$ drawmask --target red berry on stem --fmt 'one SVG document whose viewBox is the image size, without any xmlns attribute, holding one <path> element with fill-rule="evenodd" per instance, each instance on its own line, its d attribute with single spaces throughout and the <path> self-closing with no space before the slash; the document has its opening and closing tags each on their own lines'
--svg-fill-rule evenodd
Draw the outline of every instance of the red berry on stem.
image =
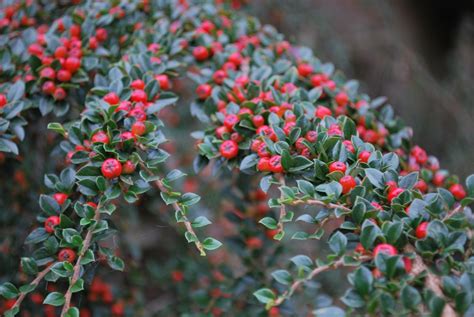
<svg viewBox="0 0 474 317">
<path fill-rule="evenodd" d="M 390 202 L 390 203 L 397 197 L 402 193 L 404 192 L 404 189 L 397 187 L 390 189 L 388 193 L 387 198 L 388 202 Z"/>
<path fill-rule="evenodd" d="M 120 162 L 116 159 L 112 158 L 108 158 L 110 159 L 107 159 L 103 162 L 101 167 L 101 171 L 105 178 L 110 179 L 116 178 L 117 177 L 121 175 L 122 171 L 122 166 Z"/>
<path fill-rule="evenodd" d="M 68 196 L 67 194 L 63 193 L 56 193 L 52 195 L 54 200 L 60 205 L 63 205 L 66 200 L 67 200 Z"/>
<path fill-rule="evenodd" d="M 423 222 L 419 224 L 416 229 L 416 237 L 420 239 L 421 239 L 425 238 L 427 234 L 427 230 L 429 223 L 430 222 Z"/>
<path fill-rule="evenodd" d="M 145 134 L 146 130 L 146 126 L 144 122 L 140 121 L 136 121 L 136 122 L 132 124 L 131 131 L 134 135 L 139 136 Z"/>
<path fill-rule="evenodd" d="M 380 244 L 378 244 L 374 249 L 374 256 L 376 256 L 380 253 L 383 253 L 388 255 L 393 256 L 398 254 L 398 252 L 394 246 L 390 244 L 384 243 Z"/>
<path fill-rule="evenodd" d="M 197 87 L 196 92 L 197 95 L 200 100 L 204 100 L 211 96 L 212 92 L 212 87 L 208 84 L 202 84 Z"/>
<path fill-rule="evenodd" d="M 57 75 L 57 79 L 62 82 L 69 82 L 71 78 L 71 75 L 70 71 L 62 69 L 58 71 Z"/>
<path fill-rule="evenodd" d="M 209 58 L 209 52 L 207 48 L 203 46 L 198 46 L 193 49 L 193 54 L 194 58 L 198 61 L 203 61 Z"/>
<path fill-rule="evenodd" d="M 160 75 L 156 75 L 155 78 L 158 82 L 162 90 L 169 90 L 170 88 L 170 81 L 167 75 L 165 74 L 158 74 Z"/>
<path fill-rule="evenodd" d="M 339 181 L 342 187 L 342 193 L 345 194 L 349 192 L 357 185 L 356 181 L 352 176 L 348 175 L 344 176 Z"/>
<path fill-rule="evenodd" d="M 368 163 L 368 161 L 371 155 L 371 152 L 367 151 L 363 151 L 359 153 L 358 157 L 360 161 L 364 163 Z"/>
<path fill-rule="evenodd" d="M 141 89 L 137 89 L 133 91 L 131 95 L 130 100 L 134 102 L 140 102 L 145 103 L 149 100 L 145 91 Z"/>
<path fill-rule="evenodd" d="M 137 79 L 133 81 L 132 82 L 130 85 L 131 88 L 136 89 L 143 89 L 145 88 L 145 84 L 143 80 L 139 79 Z"/>
<path fill-rule="evenodd" d="M 461 200 L 465 198 L 466 196 L 466 192 L 462 185 L 458 184 L 453 184 L 449 189 L 449 190 L 457 200 Z"/>
<path fill-rule="evenodd" d="M 66 249 L 62 249 L 58 254 L 58 260 L 62 262 L 72 262 L 74 261 L 76 257 L 76 254 L 72 249 L 68 248 L 64 248 Z"/>
<path fill-rule="evenodd" d="M 64 68 L 68 70 L 72 73 L 74 73 L 80 68 L 81 64 L 81 62 L 79 58 L 75 57 L 68 57 L 65 62 L 64 67 Z"/>
<path fill-rule="evenodd" d="M 345 173 L 347 168 L 345 163 L 337 161 L 332 163 L 329 166 L 329 172 L 331 173 L 337 171 L 339 171 L 343 173 L 343 174 Z"/>
<path fill-rule="evenodd" d="M 54 228 L 58 225 L 60 224 L 60 217 L 56 216 L 51 216 L 47 218 L 44 224 L 44 227 L 47 233 L 51 233 L 54 232 Z"/>
<path fill-rule="evenodd" d="M 4 94 L 0 94 L 0 108 L 4 107 L 8 102 L 6 96 Z"/>
<path fill-rule="evenodd" d="M 319 106 L 316 108 L 315 115 L 315 116 L 321 119 L 324 119 L 324 117 L 333 115 L 332 114 L 332 111 L 328 108 L 324 106 Z"/>
<path fill-rule="evenodd" d="M 128 160 L 123 165 L 123 174 L 131 174 L 135 172 L 136 166 L 132 161 Z"/>
<path fill-rule="evenodd" d="M 107 94 L 103 97 L 103 98 L 105 102 L 109 103 L 111 105 L 115 105 L 119 103 L 120 102 L 120 98 L 119 97 L 116 93 L 112 92 L 111 92 Z"/>
<path fill-rule="evenodd" d="M 66 97 L 66 91 L 61 87 L 57 87 L 54 92 L 53 96 L 55 100 L 64 100 Z"/>
<path fill-rule="evenodd" d="M 103 143 L 108 144 L 109 142 L 109 138 L 107 134 L 103 131 L 98 131 L 93 135 L 91 139 L 93 143 Z"/>
<path fill-rule="evenodd" d="M 237 156 L 238 152 L 238 145 L 235 141 L 231 140 L 225 140 L 220 146 L 220 153 L 224 158 L 231 159 Z"/>
<path fill-rule="evenodd" d="M 240 118 L 236 115 L 234 114 L 230 114 L 226 116 L 223 123 L 229 130 L 232 130 L 236 123 L 238 123 L 239 119 Z"/>
<path fill-rule="evenodd" d="M 281 163 L 281 156 L 279 155 L 274 155 L 270 158 L 269 163 L 269 168 L 271 172 L 276 173 L 281 173 L 284 171 L 283 167 Z"/>
</svg>

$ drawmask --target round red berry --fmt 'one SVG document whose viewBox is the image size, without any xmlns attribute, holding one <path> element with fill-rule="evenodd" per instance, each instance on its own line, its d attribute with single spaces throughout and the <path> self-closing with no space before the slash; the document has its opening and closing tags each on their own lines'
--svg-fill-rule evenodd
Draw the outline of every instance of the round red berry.
<svg viewBox="0 0 474 317">
<path fill-rule="evenodd" d="M 389 190 L 387 197 L 388 202 L 390 202 L 390 203 L 397 197 L 402 193 L 404 192 L 404 190 L 403 188 L 395 187 L 390 189 Z"/>
<path fill-rule="evenodd" d="M 226 116 L 223 123 L 229 130 L 232 130 L 236 123 L 237 124 L 239 120 L 239 117 L 236 115 L 234 114 L 230 114 Z"/>
<path fill-rule="evenodd" d="M 40 77 L 43 78 L 54 80 L 56 77 L 56 73 L 54 69 L 50 67 L 46 67 L 40 71 Z"/>
<path fill-rule="evenodd" d="M 134 135 L 139 136 L 145 134 L 146 130 L 146 126 L 144 122 L 140 121 L 137 121 L 132 124 L 131 131 Z"/>
<path fill-rule="evenodd" d="M 66 69 L 72 73 L 74 73 L 80 68 L 81 64 L 81 62 L 79 58 L 75 57 L 68 57 L 65 62 L 64 67 Z"/>
<path fill-rule="evenodd" d="M 133 81 L 132 82 L 130 85 L 131 88 L 136 89 L 144 89 L 145 87 L 145 83 L 144 81 L 140 79 L 137 79 Z"/>
<path fill-rule="evenodd" d="M 358 157 L 360 161 L 364 163 L 368 163 L 368 161 L 371 155 L 371 152 L 367 151 L 363 151 L 359 153 Z"/>
<path fill-rule="evenodd" d="M 47 218 L 44 224 L 45 231 L 48 233 L 50 233 L 54 232 L 54 228 L 58 225 L 60 224 L 60 217 L 56 216 L 51 216 Z"/>
<path fill-rule="evenodd" d="M 7 103 L 7 99 L 5 95 L 4 94 L 0 94 L 0 108 L 4 107 L 8 102 Z"/>
<path fill-rule="evenodd" d="M 265 172 L 270 171 L 270 166 L 269 161 L 271 160 L 267 157 L 263 157 L 261 158 L 260 158 L 257 164 L 257 169 L 260 171 Z"/>
<path fill-rule="evenodd" d="M 55 100 L 64 100 L 66 97 L 66 91 L 61 87 L 57 87 L 54 91 L 53 96 Z"/>
<path fill-rule="evenodd" d="M 107 159 L 103 162 L 101 167 L 101 171 L 105 178 L 110 179 L 116 178 L 117 177 L 121 175 L 122 171 L 122 166 L 120 162 L 116 159 L 112 158 L 108 158 L 110 159 Z"/>
<path fill-rule="evenodd" d="M 169 90 L 170 88 L 170 82 L 169 77 L 165 74 L 158 74 L 160 75 L 156 75 L 155 78 L 158 82 L 162 90 Z"/>
<path fill-rule="evenodd" d="M 315 115 L 315 116 L 321 119 L 323 119 L 327 116 L 331 116 L 332 115 L 332 111 L 328 108 L 323 106 L 319 106 L 316 108 Z"/>
<path fill-rule="evenodd" d="M 420 239 L 421 239 L 425 238 L 427 234 L 427 230 L 428 228 L 429 222 L 423 222 L 419 224 L 416 229 L 416 237 Z"/>
<path fill-rule="evenodd" d="M 68 248 L 64 248 L 66 249 L 62 249 L 58 254 L 58 260 L 62 262 L 72 262 L 74 261 L 76 257 L 76 254 L 72 249 Z"/>
<path fill-rule="evenodd" d="M 393 256 L 398 254 L 398 252 L 394 246 L 390 244 L 382 243 L 383 244 L 378 244 L 374 249 L 374 256 L 376 256 L 380 253 L 383 253 L 388 255 Z"/>
<path fill-rule="evenodd" d="M 108 134 L 103 131 L 98 131 L 93 135 L 91 139 L 93 143 L 103 143 L 107 144 L 109 143 L 109 139 Z"/>
<path fill-rule="evenodd" d="M 231 140 L 225 140 L 220 146 L 220 153 L 223 157 L 227 159 L 231 159 L 237 156 L 238 152 L 238 145 L 235 141 Z"/>
<path fill-rule="evenodd" d="M 133 91 L 131 95 L 130 100 L 134 102 L 140 102 L 145 103 L 149 100 L 145 91 L 141 89 L 137 89 Z"/>
<path fill-rule="evenodd" d="M 336 103 L 341 107 L 346 105 L 348 103 L 349 99 L 346 93 L 342 91 L 338 93 L 335 98 Z"/>
<path fill-rule="evenodd" d="M 111 92 L 107 94 L 103 97 L 103 98 L 105 102 L 109 103 L 111 105 L 115 105 L 119 103 L 120 102 L 120 98 L 119 97 L 116 93 L 112 92 Z"/>
<path fill-rule="evenodd" d="M 42 86 L 42 91 L 45 95 L 46 94 L 52 95 L 55 91 L 56 88 L 54 82 L 50 81 L 46 81 Z"/>
<path fill-rule="evenodd" d="M 281 163 L 281 156 L 279 155 L 273 155 L 269 160 L 269 168 L 271 172 L 276 173 L 281 173 L 284 171 L 283 167 Z"/>
<path fill-rule="evenodd" d="M 58 71 L 57 75 L 57 79 L 62 82 L 69 82 L 71 79 L 71 72 L 67 70 L 62 69 Z"/>
<path fill-rule="evenodd" d="M 132 161 L 128 160 L 123 165 L 123 174 L 131 174 L 135 172 L 136 166 Z"/>
<path fill-rule="evenodd" d="M 193 49 L 193 54 L 194 58 L 198 61 L 203 61 L 209 58 L 209 52 L 207 48 L 203 46 L 198 46 Z"/>
<path fill-rule="evenodd" d="M 313 69 L 311 65 L 304 63 L 300 64 L 299 64 L 297 69 L 300 76 L 305 77 L 309 76 L 313 71 Z"/>
<path fill-rule="evenodd" d="M 338 171 L 344 174 L 345 173 L 347 168 L 345 163 L 338 161 L 334 162 L 329 165 L 329 172 L 331 173 L 337 171 Z"/>
<path fill-rule="evenodd" d="M 212 92 L 212 87 L 208 84 L 202 84 L 197 87 L 196 92 L 197 95 L 200 100 L 204 100 L 211 96 Z"/>
<path fill-rule="evenodd" d="M 356 181 L 353 176 L 347 175 L 338 180 L 342 187 L 342 193 L 344 194 L 348 193 L 357 185 Z"/>
<path fill-rule="evenodd" d="M 465 198 L 466 196 L 466 192 L 462 185 L 458 184 L 453 184 L 449 189 L 449 190 L 457 200 L 461 200 Z"/>
<path fill-rule="evenodd" d="M 68 197 L 68 195 L 64 193 L 56 193 L 52 195 L 54 200 L 60 205 L 63 205 L 67 199 Z"/>
</svg>

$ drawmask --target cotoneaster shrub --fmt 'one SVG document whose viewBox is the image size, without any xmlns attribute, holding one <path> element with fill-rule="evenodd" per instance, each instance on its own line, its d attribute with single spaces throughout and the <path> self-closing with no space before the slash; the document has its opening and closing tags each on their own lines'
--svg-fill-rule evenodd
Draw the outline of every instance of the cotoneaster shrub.
<svg viewBox="0 0 474 317">
<path fill-rule="evenodd" d="M 358 91 L 357 81 L 347 79 L 330 64 L 321 62 L 309 49 L 293 46 L 270 26 L 262 26 L 256 19 L 235 11 L 241 4 L 218 1 L 129 0 L 73 3 L 58 5 L 30 1 L 5 3 L 1 17 L 0 147 L 7 162 L 22 154 L 18 146 L 27 143 L 24 127 L 45 115 L 48 128 L 61 136 L 54 157 L 62 156 L 59 173 L 46 173 L 35 214 L 37 223 L 26 239 L 29 252 L 21 253 L 21 276 L 1 284 L 0 294 L 6 299 L 1 312 L 6 316 L 29 315 L 36 305 L 44 304 L 41 313 L 50 316 L 189 314 L 194 315 L 298 315 L 335 316 L 347 314 L 452 316 L 473 313 L 472 211 L 468 206 L 474 199 L 474 175 L 463 182 L 440 167 L 438 161 L 412 142 L 411 129 L 402 123 L 384 97 L 373 99 Z M 103 264 L 120 271 L 127 266 L 120 253 L 138 253 L 135 248 L 121 244 L 114 248 L 113 236 L 121 237 L 120 225 L 127 222 L 127 209 L 153 210 L 157 193 L 181 227 L 187 241 L 194 244 L 201 256 L 210 251 L 209 261 L 182 254 L 177 241 L 168 247 L 173 258 L 130 268 L 128 282 L 105 281 L 98 272 Z M 194 166 L 197 176 L 186 175 L 166 163 L 170 151 L 177 162 L 180 154 L 165 143 L 163 118 L 173 126 L 173 112 L 164 108 L 176 103 L 180 95 L 187 96 L 182 76 L 195 80 L 194 101 L 184 110 L 200 121 L 202 130 L 191 133 L 196 142 Z M 321 273 L 333 270 L 344 271 L 350 284 L 340 302 L 332 304 L 313 283 Z M 136 288 L 144 292 L 154 284 L 148 278 L 155 279 L 161 292 L 175 294 L 179 305 L 157 307 L 131 291 Z M 217 200 L 211 211 L 215 224 L 190 209 L 207 201 Z M 216 238 L 202 238 L 197 229 L 204 227 L 225 239 L 223 248 Z M 196 186 L 196 176 L 217 194 L 206 197 L 207 191 Z M 112 294 L 117 286 L 125 287 L 121 298 Z M 299 299 L 297 293 L 306 286 L 310 289 Z M 179 189 L 179 185 L 200 193 L 204 199 L 191 191 Z M 175 126 L 188 125 L 189 117 Z M 147 223 L 147 214 L 137 216 Z"/>
</svg>

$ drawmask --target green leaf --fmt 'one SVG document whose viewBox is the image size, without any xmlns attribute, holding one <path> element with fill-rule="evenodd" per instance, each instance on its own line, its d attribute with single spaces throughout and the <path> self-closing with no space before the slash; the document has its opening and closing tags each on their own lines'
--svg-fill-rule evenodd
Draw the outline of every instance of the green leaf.
<svg viewBox="0 0 474 317">
<path fill-rule="evenodd" d="M 66 135 L 66 131 L 62 125 L 62 124 L 54 122 L 50 123 L 49 123 L 47 127 L 48 129 L 56 132 L 64 136 Z"/>
<path fill-rule="evenodd" d="M 401 293 L 401 300 L 405 308 L 415 311 L 416 311 L 421 302 L 421 296 L 417 290 L 417 289 L 409 285 L 406 285 L 402 288 Z"/>
<path fill-rule="evenodd" d="M 78 308 L 74 307 L 71 308 L 70 307 L 65 316 L 66 317 L 79 317 L 80 315 Z"/>
<path fill-rule="evenodd" d="M 38 228 L 34 230 L 26 237 L 25 244 L 35 244 L 41 242 L 45 240 L 50 236 L 46 231 L 44 228 Z"/>
<path fill-rule="evenodd" d="M 367 177 L 372 185 L 378 188 L 383 188 L 385 184 L 384 183 L 384 178 L 383 173 L 376 169 L 372 168 L 366 168 L 365 171 Z"/>
<path fill-rule="evenodd" d="M 11 299 L 15 298 L 19 295 L 19 291 L 18 290 L 12 283 L 6 282 L 0 286 L 0 295 L 5 298 L 7 299 Z"/>
<path fill-rule="evenodd" d="M 373 277 L 371 271 L 364 266 L 360 266 L 356 271 L 355 270 L 353 282 L 354 280 L 354 286 L 358 293 L 364 295 L 368 295 L 372 290 Z"/>
<path fill-rule="evenodd" d="M 339 256 L 345 253 L 347 244 L 347 237 L 339 231 L 338 231 L 334 234 L 333 234 L 329 240 L 329 246 L 332 251 L 337 255 Z"/>
<path fill-rule="evenodd" d="M 304 255 L 298 255 L 293 257 L 289 260 L 292 262 L 298 267 L 311 268 L 309 267 L 313 266 L 313 262 L 308 256 Z"/>
<path fill-rule="evenodd" d="M 260 302 L 264 304 L 267 304 L 274 301 L 276 297 L 273 291 L 267 288 L 262 288 L 253 293 L 253 294 L 257 299 Z"/>
<path fill-rule="evenodd" d="M 39 200 L 40 208 L 49 215 L 56 215 L 60 212 L 60 207 L 58 203 L 51 197 L 46 195 L 41 195 Z"/>
<path fill-rule="evenodd" d="M 58 292 L 53 292 L 49 294 L 48 294 L 46 298 L 44 299 L 43 304 L 45 304 L 55 306 L 60 306 L 64 304 L 65 300 L 64 295 Z"/>
<path fill-rule="evenodd" d="M 109 256 L 107 260 L 109 266 L 113 269 L 119 271 L 123 271 L 125 266 L 124 262 L 123 260 L 116 256 Z"/>
<path fill-rule="evenodd" d="M 303 180 L 297 180 L 298 189 L 304 194 L 312 198 L 315 194 L 315 190 L 314 185 L 307 181 Z"/>
<path fill-rule="evenodd" d="M 470 197 L 474 197 L 474 174 L 468 176 L 466 180 L 466 185 L 468 194 Z"/>
<path fill-rule="evenodd" d="M 292 278 L 289 272 L 285 270 L 277 270 L 271 273 L 271 274 L 274 279 L 278 282 L 285 285 L 289 285 L 291 283 L 292 279 Z"/>
<path fill-rule="evenodd" d="M 210 224 L 211 224 L 211 220 L 210 222 L 205 216 L 198 216 L 192 223 L 192 227 L 193 227 L 197 228 L 206 226 Z"/>
<path fill-rule="evenodd" d="M 201 197 L 198 195 L 194 193 L 184 193 L 180 199 L 180 203 L 184 205 L 185 206 L 190 206 L 195 204 L 200 201 Z"/>
<path fill-rule="evenodd" d="M 278 228 L 278 221 L 271 217 L 263 217 L 259 222 L 267 228 L 273 230 Z"/>
<path fill-rule="evenodd" d="M 21 265 L 23 272 L 24 272 L 29 275 L 33 275 L 37 274 L 38 270 L 38 267 L 36 261 L 32 258 L 27 257 L 23 257 L 22 259 L 21 257 Z"/>
<path fill-rule="evenodd" d="M 220 247 L 222 244 L 221 242 L 213 238 L 209 237 L 205 239 L 202 244 L 205 249 L 208 250 L 214 250 Z"/>
</svg>

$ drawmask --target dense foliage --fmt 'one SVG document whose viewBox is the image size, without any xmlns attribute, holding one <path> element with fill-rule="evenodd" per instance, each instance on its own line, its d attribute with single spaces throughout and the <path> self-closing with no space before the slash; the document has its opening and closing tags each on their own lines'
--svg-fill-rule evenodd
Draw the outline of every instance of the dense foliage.
<svg viewBox="0 0 474 317">
<path fill-rule="evenodd" d="M 358 90 L 358 81 L 348 80 L 329 63 L 322 62 L 307 48 L 293 46 L 270 26 L 261 26 L 258 20 L 236 11 L 239 1 L 129 0 L 59 4 L 31 1 L 5 3 L 0 18 L 2 66 L 0 76 L 0 148 L 5 165 L 32 149 L 24 127 L 39 121 L 60 136 L 51 154 L 57 174 L 48 172 L 32 194 L 39 195 L 39 212 L 34 211 L 37 223 L 26 239 L 28 252 L 21 252 L 14 233 L 2 241 L 8 259 L 13 248 L 21 257 L 21 271 L 10 268 L 0 291 L 5 300 L 0 310 L 7 316 L 36 314 L 35 306 L 44 304 L 42 312 L 48 316 L 106 316 L 172 314 L 300 315 L 312 312 L 317 316 L 338 316 L 346 313 L 396 315 L 425 314 L 451 316 L 473 312 L 474 259 L 471 254 L 473 217 L 469 206 L 474 200 L 474 175 L 463 181 L 441 169 L 437 160 L 412 141 L 412 134 L 383 97 L 373 99 Z M 133 243 L 115 242 L 130 219 L 146 224 L 150 219 L 140 211 L 155 209 L 160 203 L 152 198 L 159 197 L 173 215 L 188 243 L 194 244 L 200 256 L 210 252 L 209 261 L 182 254 L 176 240 L 154 243 L 170 245 L 166 256 L 156 263 L 130 266 L 126 282 L 114 277 L 106 282 L 99 272 L 103 263 L 120 272 L 128 266 L 122 255 L 130 254 L 130 262 L 144 257 Z M 197 151 L 193 166 L 202 185 L 212 187 L 213 195 L 196 183 L 195 176 L 187 175 L 174 167 L 190 161 L 166 143 L 164 121 L 179 128 L 193 118 L 173 123 L 173 110 L 167 109 L 189 90 L 183 76 L 196 82 L 195 99 L 185 111 L 201 122 L 202 131 L 193 131 L 197 149 L 187 148 L 182 152 Z M 346 268 L 349 284 L 340 302 L 333 303 L 313 282 L 321 273 Z M 19 191 L 2 184 L 5 206 L 31 192 L 26 186 Z M 24 233 L 29 224 L 18 224 L 12 207 L 4 207 L 2 221 Z M 215 224 L 191 206 L 203 203 L 194 191 L 210 201 L 217 200 L 208 217 L 217 220 Z M 153 286 L 153 277 L 164 296 L 147 305 L 147 289 Z M 206 227 L 222 241 L 211 237 L 201 238 L 200 228 Z M 179 298 L 178 305 L 167 305 L 167 292 Z M 305 285 L 309 290 L 298 300 L 296 294 Z M 170 139 L 181 140 L 187 137 L 169 132 Z M 118 285 L 131 291 L 111 294 Z M 128 212 L 136 207 L 141 213 L 128 218 Z"/>
</svg>

